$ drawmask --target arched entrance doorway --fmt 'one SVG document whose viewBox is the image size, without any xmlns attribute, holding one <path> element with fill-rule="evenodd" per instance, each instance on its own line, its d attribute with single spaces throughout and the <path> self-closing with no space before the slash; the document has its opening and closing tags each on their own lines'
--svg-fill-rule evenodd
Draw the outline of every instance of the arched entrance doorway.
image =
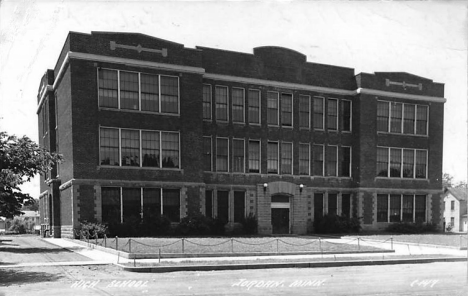
<svg viewBox="0 0 468 296">
<path fill-rule="evenodd" d="M 278 194 L 271 197 L 271 212 L 272 234 L 290 234 L 290 196 L 282 194 Z"/>
</svg>

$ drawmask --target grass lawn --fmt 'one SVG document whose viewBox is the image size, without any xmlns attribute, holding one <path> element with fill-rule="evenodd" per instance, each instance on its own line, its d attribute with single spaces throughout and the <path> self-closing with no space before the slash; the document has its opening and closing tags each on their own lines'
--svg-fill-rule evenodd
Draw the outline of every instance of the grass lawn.
<svg viewBox="0 0 468 296">
<path fill-rule="evenodd" d="M 389 240 L 392 236 L 394 242 L 406 242 L 420 244 L 425 244 L 445 246 L 460 247 L 460 246 L 466 248 L 467 246 L 467 235 L 465 234 L 460 235 L 460 234 L 445 233 L 441 234 L 395 234 L 375 235 L 361 236 L 362 239 L 369 239 L 383 241 Z"/>
<path fill-rule="evenodd" d="M 122 251 L 134 253 L 158 253 L 160 248 L 162 253 L 179 253 L 196 254 L 219 253 L 249 253 L 256 252 L 273 253 L 278 252 L 282 253 L 289 252 L 335 252 L 364 251 L 373 251 L 381 249 L 372 247 L 362 246 L 358 249 L 358 245 L 348 244 L 344 244 L 328 242 L 314 238 L 288 237 L 256 237 L 248 238 L 244 237 L 240 238 L 217 238 L 208 237 L 204 238 L 185 238 L 182 245 L 182 238 L 131 238 L 131 243 L 129 242 L 130 238 L 119 238 L 117 249 Z M 111 239 L 107 238 L 106 246 L 116 250 L 115 238 Z M 104 245 L 103 239 L 98 239 L 98 245 Z M 89 242 L 95 242 L 93 239 Z"/>
</svg>

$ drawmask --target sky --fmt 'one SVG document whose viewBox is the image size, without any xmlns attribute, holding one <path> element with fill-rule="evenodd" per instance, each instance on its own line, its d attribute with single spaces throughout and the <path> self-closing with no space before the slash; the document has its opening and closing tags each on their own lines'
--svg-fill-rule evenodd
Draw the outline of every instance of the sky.
<svg viewBox="0 0 468 296">
<path fill-rule="evenodd" d="M 443 172 L 452 175 L 456 181 L 467 181 L 467 73 L 468 1 L 243 1 L 66 1 L 46 0 L 42 1 L 0 0 L 0 130 L 19 136 L 25 135 L 38 142 L 37 113 L 37 94 L 40 80 L 46 69 L 53 69 L 69 31 L 88 33 L 92 31 L 108 31 L 137 32 L 183 44 L 188 47 L 202 46 L 251 53 L 254 47 L 265 46 L 278 46 L 290 48 L 306 55 L 309 62 L 321 63 L 354 68 L 356 74 L 363 72 L 406 72 L 431 79 L 445 84 L 444 151 Z M 39 179 L 32 180 L 21 188 L 35 198 L 40 194 Z"/>
</svg>

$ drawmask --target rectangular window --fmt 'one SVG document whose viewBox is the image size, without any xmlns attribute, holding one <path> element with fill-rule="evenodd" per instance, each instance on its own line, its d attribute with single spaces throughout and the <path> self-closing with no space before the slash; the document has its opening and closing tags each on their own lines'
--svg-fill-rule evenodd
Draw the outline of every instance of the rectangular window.
<svg viewBox="0 0 468 296">
<path fill-rule="evenodd" d="M 203 161 L 204 171 L 212 171 L 212 141 L 211 137 L 203 137 Z"/>
<path fill-rule="evenodd" d="M 180 190 L 178 189 L 163 189 L 163 215 L 167 217 L 171 222 L 180 222 Z"/>
<path fill-rule="evenodd" d="M 228 148 L 228 139 L 226 138 L 216 138 L 216 171 L 219 172 L 228 172 L 228 157 L 229 153 Z"/>
<path fill-rule="evenodd" d="M 278 157 L 278 143 L 274 142 L 268 142 L 267 153 L 268 157 L 267 162 L 267 173 L 270 174 L 278 174 L 278 168 L 279 164 Z"/>
<path fill-rule="evenodd" d="M 403 195 L 403 222 L 413 222 L 413 195 Z"/>
<path fill-rule="evenodd" d="M 377 150 L 377 176 L 384 177 L 388 177 L 388 173 L 389 155 L 389 150 L 388 148 L 378 147 Z"/>
<path fill-rule="evenodd" d="M 208 85 L 204 84 L 203 87 L 203 119 L 207 120 L 211 120 L 212 116 L 212 102 L 211 85 Z"/>
<path fill-rule="evenodd" d="M 234 222 L 239 223 L 243 222 L 245 217 L 245 192 L 241 191 L 234 191 Z"/>
<path fill-rule="evenodd" d="M 407 134 L 414 134 L 415 132 L 415 105 L 411 104 L 404 104 L 403 109 L 404 107 L 404 133 Z"/>
<path fill-rule="evenodd" d="M 249 141 L 248 153 L 248 157 L 249 173 L 260 173 L 260 141 L 252 140 Z"/>
<path fill-rule="evenodd" d="M 123 222 L 136 221 L 140 221 L 141 217 L 141 188 L 122 188 L 122 192 L 123 214 Z"/>
<path fill-rule="evenodd" d="M 402 131 L 402 103 L 398 103 L 392 102 L 391 105 L 391 117 L 390 132 L 395 133 L 401 133 Z"/>
<path fill-rule="evenodd" d="M 232 88 L 232 120 L 233 122 L 242 123 L 244 122 L 244 101 L 245 103 L 244 94 L 244 89 L 236 88 Z"/>
<path fill-rule="evenodd" d="M 213 191 L 211 190 L 206 190 L 205 193 L 205 216 L 209 218 L 213 218 Z"/>
<path fill-rule="evenodd" d="M 141 93 L 141 110 L 144 111 L 159 112 L 159 77 L 156 75 L 151 75 L 140 73 Z"/>
<path fill-rule="evenodd" d="M 415 222 L 425 222 L 426 220 L 426 196 L 424 195 L 415 195 Z"/>
<path fill-rule="evenodd" d="M 161 215 L 161 188 L 143 188 L 143 220 L 150 223 L 158 221 L 158 220 Z"/>
<path fill-rule="evenodd" d="M 401 177 L 401 155 L 402 151 L 401 149 L 397 149 L 391 148 L 390 151 L 390 177 Z"/>
<path fill-rule="evenodd" d="M 292 174 L 292 157 L 293 159 L 292 143 L 281 143 L 281 174 Z"/>
<path fill-rule="evenodd" d="M 338 100 L 334 99 L 328 99 L 328 106 L 327 110 L 328 110 L 327 118 L 328 118 L 327 122 L 327 126 L 328 130 L 338 130 Z"/>
<path fill-rule="evenodd" d="M 328 196 L 328 214 L 331 215 L 336 215 L 337 213 L 337 194 L 333 194 L 329 193 Z"/>
<path fill-rule="evenodd" d="M 228 88 L 223 86 L 216 86 L 215 89 L 216 111 L 216 120 L 219 121 L 227 122 L 228 120 Z"/>
<path fill-rule="evenodd" d="M 138 130 L 129 130 L 121 129 L 121 160 L 122 158 L 121 165 L 124 166 L 140 166 L 140 160 L 139 162 L 140 154 L 140 139 Z"/>
<path fill-rule="evenodd" d="M 351 195 L 349 194 L 342 194 L 342 213 L 341 215 L 345 217 L 351 217 L 351 212 L 350 214 L 351 208 Z"/>
<path fill-rule="evenodd" d="M 404 149 L 403 152 L 403 178 L 414 178 L 414 152 L 416 151 L 409 149 Z"/>
<path fill-rule="evenodd" d="M 351 175 L 351 147 L 343 147 L 345 146 L 341 147 L 341 176 L 346 177 L 350 177 Z"/>
<path fill-rule="evenodd" d="M 292 118 L 293 102 L 293 98 L 292 94 L 282 94 L 281 97 L 281 125 L 285 127 L 292 127 Z"/>
<path fill-rule="evenodd" d="M 377 222 L 388 222 L 388 195 L 384 194 L 378 194 L 377 197 Z"/>
<path fill-rule="evenodd" d="M 160 136 L 159 132 L 145 131 L 141 131 L 142 143 L 142 154 L 143 160 L 142 167 L 160 167 Z"/>
<path fill-rule="evenodd" d="M 309 129 L 310 127 L 310 96 L 300 95 L 299 96 L 299 127 Z"/>
<path fill-rule="evenodd" d="M 101 187 L 102 209 L 102 223 L 121 223 L 121 202 L 120 198 L 121 198 L 120 187 Z"/>
<path fill-rule="evenodd" d="M 273 125 L 277 126 L 278 124 L 279 110 L 279 94 L 276 92 L 267 92 L 267 121 L 269 125 Z"/>
<path fill-rule="evenodd" d="M 451 201 L 451 208 L 450 206 L 451 211 L 454 211 L 455 209 L 455 202 L 453 201 Z"/>
<path fill-rule="evenodd" d="M 180 168 L 179 157 L 179 134 L 177 133 L 161 132 L 162 162 L 162 168 Z"/>
<path fill-rule="evenodd" d="M 352 115 L 352 102 L 348 100 L 342 100 L 341 103 L 341 118 L 342 116 L 341 123 L 341 127 L 342 131 L 349 132 L 351 131 L 352 125 L 351 121 Z"/>
<path fill-rule="evenodd" d="M 314 129 L 324 130 L 324 98 L 318 97 L 314 97 L 314 103 L 313 108 L 314 108 L 313 112 L 315 113 L 313 115 Z"/>
<path fill-rule="evenodd" d="M 299 174 L 302 175 L 310 175 L 310 145 L 308 144 L 299 144 Z"/>
<path fill-rule="evenodd" d="M 139 110 L 139 80 L 138 73 L 120 71 L 120 108 L 122 109 L 135 110 Z"/>
<path fill-rule="evenodd" d="M 322 145 L 313 145 L 313 155 L 314 165 L 313 169 L 315 177 L 316 176 L 322 176 L 324 175 L 323 171 L 324 171 L 323 167 L 324 163 L 324 146 Z"/>
<path fill-rule="evenodd" d="M 326 155 L 327 162 L 326 163 L 327 167 L 326 170 L 327 176 L 337 176 L 337 148 L 339 147 L 335 146 L 327 146 Z"/>
<path fill-rule="evenodd" d="M 99 69 L 98 73 L 99 79 L 98 84 L 99 82 L 99 107 L 115 108 L 119 108 L 118 97 L 118 72 L 115 70 Z"/>
<path fill-rule="evenodd" d="M 224 224 L 228 222 L 229 220 L 229 191 L 217 191 L 217 218 Z"/>
<path fill-rule="evenodd" d="M 319 219 L 323 217 L 323 194 L 321 193 L 315 193 L 314 196 L 314 219 Z"/>
<path fill-rule="evenodd" d="M 427 131 L 428 113 L 428 106 L 418 105 L 417 104 L 416 132 L 417 135 L 428 135 Z"/>
<path fill-rule="evenodd" d="M 119 156 L 119 130 L 110 128 L 100 128 L 100 165 L 107 165 L 118 166 L 120 165 Z"/>
<path fill-rule="evenodd" d="M 232 146 L 233 144 L 233 154 L 232 167 L 233 165 L 232 171 L 235 172 L 244 173 L 244 166 L 245 162 L 244 157 L 244 140 L 242 139 L 233 139 Z"/>
<path fill-rule="evenodd" d="M 179 96 L 178 81 L 178 77 L 160 76 L 161 86 L 161 112 L 164 113 L 179 114 Z"/>
<path fill-rule="evenodd" d="M 400 222 L 401 220 L 401 195 L 397 195 L 393 194 L 391 195 L 390 196 L 390 222 Z"/>
<path fill-rule="evenodd" d="M 387 132 L 389 131 L 390 111 L 389 102 L 382 101 L 378 101 L 377 106 L 377 130 L 383 132 Z"/>
<path fill-rule="evenodd" d="M 427 177 L 427 150 L 416 150 L 416 168 L 415 172 L 416 172 L 415 178 L 426 179 Z"/>
<path fill-rule="evenodd" d="M 249 90 L 248 95 L 248 119 L 250 124 L 260 124 L 260 91 L 258 90 Z"/>
<path fill-rule="evenodd" d="M 450 225 L 453 226 L 454 226 L 455 222 L 455 217 L 451 217 L 450 220 Z"/>
</svg>

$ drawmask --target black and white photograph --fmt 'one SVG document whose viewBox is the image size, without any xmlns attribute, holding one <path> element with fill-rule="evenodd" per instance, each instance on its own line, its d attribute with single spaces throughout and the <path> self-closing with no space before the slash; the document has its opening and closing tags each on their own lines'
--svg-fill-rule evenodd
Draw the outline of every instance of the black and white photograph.
<svg viewBox="0 0 468 296">
<path fill-rule="evenodd" d="M 0 0 L 0 296 L 25 295 L 344 295 L 466 295 L 468 288 L 468 1 L 310 1 L 92 0 Z"/>
</svg>

